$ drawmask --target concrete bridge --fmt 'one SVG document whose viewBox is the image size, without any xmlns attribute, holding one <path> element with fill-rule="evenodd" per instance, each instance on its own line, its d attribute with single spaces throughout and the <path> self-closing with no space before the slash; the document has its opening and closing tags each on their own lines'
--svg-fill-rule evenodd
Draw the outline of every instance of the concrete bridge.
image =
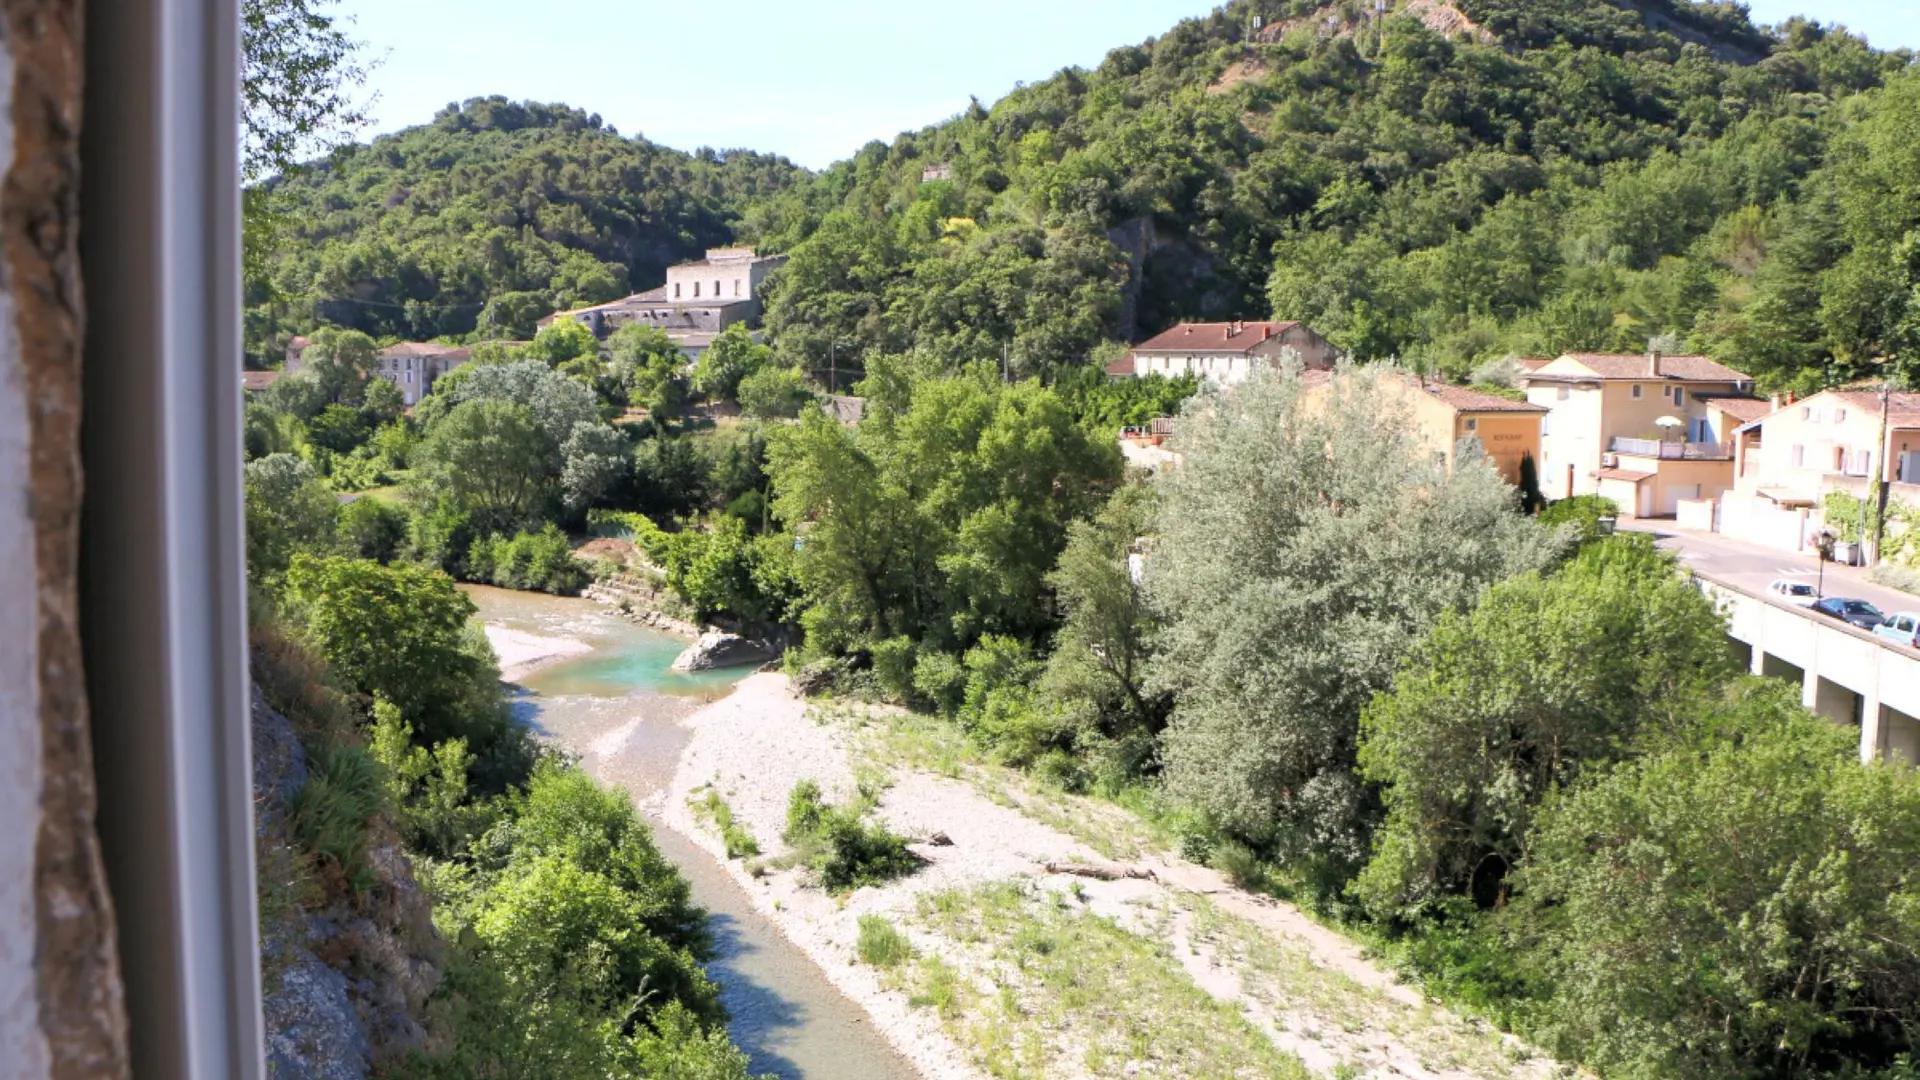
<svg viewBox="0 0 1920 1080">
<path fill-rule="evenodd" d="M 1746 651 L 1753 674 L 1793 680 L 1801 685 L 1803 705 L 1826 719 L 1858 728 L 1862 761 L 1883 757 L 1920 765 L 1920 651 L 1905 648 L 1836 620 L 1705 576 L 1697 578 L 1704 593 L 1720 603 L 1729 616 L 1729 634 L 1737 646 Z"/>
</svg>

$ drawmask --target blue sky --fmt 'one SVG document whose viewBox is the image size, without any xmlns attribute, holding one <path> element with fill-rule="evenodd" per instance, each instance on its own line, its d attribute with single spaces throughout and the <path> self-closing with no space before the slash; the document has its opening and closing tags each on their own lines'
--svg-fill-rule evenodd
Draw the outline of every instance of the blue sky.
<svg viewBox="0 0 1920 1080">
<path fill-rule="evenodd" d="M 381 62 L 369 85 L 378 94 L 369 135 L 423 123 L 448 102 L 489 94 L 565 103 L 599 113 L 620 131 L 686 150 L 704 145 L 775 151 L 816 169 L 846 156 L 868 141 L 935 123 L 964 109 L 971 94 L 990 104 L 1020 82 L 1043 79 L 1066 65 L 1094 66 L 1112 48 L 1158 34 L 1183 17 L 1211 9 L 1205 0 L 972 0 L 962 5 L 873 0 L 744 0 L 668 3 L 645 0 L 341 0 L 338 10 L 354 20 L 350 30 Z M 1920 21 L 1908 0 L 1749 0 L 1757 21 L 1772 22 L 1814 8 L 1822 21 L 1843 22 L 1882 47 L 1920 47 Z"/>
</svg>

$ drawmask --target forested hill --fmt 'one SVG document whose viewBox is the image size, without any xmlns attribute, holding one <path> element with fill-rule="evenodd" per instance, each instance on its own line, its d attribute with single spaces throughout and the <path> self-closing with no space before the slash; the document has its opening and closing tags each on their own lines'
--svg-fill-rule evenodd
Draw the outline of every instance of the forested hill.
<svg viewBox="0 0 1920 1080">
<path fill-rule="evenodd" d="M 756 154 L 690 157 L 618 137 L 577 111 L 488 100 L 444 113 L 433 124 L 354 149 L 286 187 L 308 220 L 275 274 L 287 301 L 254 322 L 255 340 L 308 327 L 316 314 L 386 335 L 524 331 L 546 309 L 656 283 L 670 261 L 729 237 L 794 255 L 775 283 L 768 323 L 783 358 L 816 369 L 834 354 L 843 371 L 869 352 L 929 351 L 946 363 L 989 358 L 1024 374 L 1098 357 L 1103 342 L 1136 340 L 1181 318 L 1304 318 L 1361 359 L 1393 357 L 1460 374 L 1491 358 L 1583 348 L 1640 349 L 1660 334 L 1755 372 L 1770 386 L 1832 382 L 1916 351 L 1914 231 L 1920 220 L 1920 85 L 1910 58 L 1804 21 L 1762 30 L 1734 3 L 1626 0 L 1236 0 L 1142 44 L 1114 49 L 1094 71 L 1072 69 L 887 144 L 876 142 L 815 177 Z"/>
<path fill-rule="evenodd" d="M 1461 372 L 1488 358 L 1582 347 L 1642 349 L 1651 335 L 1674 334 L 1780 381 L 1830 379 L 1893 347 L 1872 301 L 1899 292 L 1904 280 L 1877 280 L 1852 298 L 1840 291 L 1895 272 L 1897 259 L 1836 268 L 1849 248 L 1877 243 L 1881 255 L 1919 218 L 1912 168 L 1882 167 L 1867 181 L 1820 168 L 1837 146 L 1851 164 L 1912 154 L 1908 139 L 1875 144 L 1872 128 L 1920 130 L 1911 78 L 1902 103 L 1853 101 L 1910 61 L 1805 22 L 1763 33 L 1738 5 L 1648 1 L 1635 8 L 1587 0 L 1398 0 L 1376 18 L 1374 3 L 1238 0 L 1142 44 L 1113 50 L 1095 71 L 1069 70 L 941 124 L 877 144 L 749 212 L 752 238 L 794 252 L 770 320 L 785 351 L 811 359 L 834 341 L 840 353 L 919 346 L 996 359 L 1007 344 L 1017 368 L 1083 355 L 1103 334 L 1136 339 L 1185 316 L 1304 318 L 1362 358 L 1395 356 Z M 1871 221 L 1884 194 L 1900 209 Z"/>
<path fill-rule="evenodd" d="M 496 97 L 447 106 L 428 124 L 346 148 L 274 187 L 292 234 L 280 247 L 268 273 L 275 290 L 251 283 L 255 348 L 275 330 L 306 329 L 315 318 L 383 336 L 420 339 L 473 332 L 526 337 L 536 320 L 559 307 L 626 296 L 630 285 L 658 283 L 666 267 L 731 240 L 735 222 L 748 202 L 776 194 L 805 174 L 783 158 L 746 152 L 687 154 L 621 135 L 595 115 L 563 106 L 512 102 Z"/>
</svg>

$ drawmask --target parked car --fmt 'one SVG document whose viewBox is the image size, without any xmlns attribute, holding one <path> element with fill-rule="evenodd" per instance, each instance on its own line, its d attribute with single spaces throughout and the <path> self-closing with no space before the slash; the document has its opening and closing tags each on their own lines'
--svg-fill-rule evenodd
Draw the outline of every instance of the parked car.
<svg viewBox="0 0 1920 1080">
<path fill-rule="evenodd" d="M 1876 635 L 1910 648 L 1920 648 L 1920 613 L 1906 612 L 1897 612 L 1888 616 L 1885 622 L 1873 630 Z"/>
<path fill-rule="evenodd" d="M 1775 580 L 1768 585 L 1766 591 L 1770 597 L 1787 603 L 1810 608 L 1819 597 L 1813 585 L 1799 580 L 1782 578 Z"/>
<path fill-rule="evenodd" d="M 1811 610 L 1842 621 L 1858 628 L 1871 631 L 1882 625 L 1886 620 L 1885 614 L 1871 604 L 1861 600 L 1838 597 L 1828 597 L 1811 604 Z"/>
</svg>

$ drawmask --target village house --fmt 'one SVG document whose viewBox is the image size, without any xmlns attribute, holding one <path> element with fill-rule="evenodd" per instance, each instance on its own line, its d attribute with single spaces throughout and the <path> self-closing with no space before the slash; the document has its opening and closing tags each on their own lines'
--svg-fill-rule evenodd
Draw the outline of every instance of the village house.
<svg viewBox="0 0 1920 1080">
<path fill-rule="evenodd" d="M 1408 409 L 1417 439 L 1449 473 L 1457 466 L 1457 455 L 1463 440 L 1474 439 L 1508 483 L 1520 485 L 1523 461 L 1530 456 L 1539 461 L 1542 422 L 1549 409 L 1539 405 L 1399 371 L 1381 371 L 1378 385 L 1383 398 Z M 1310 398 L 1332 392 L 1332 374 L 1315 370 L 1303 376 Z"/>
<path fill-rule="evenodd" d="M 473 348 L 432 343 L 401 343 L 380 349 L 375 355 L 376 366 L 372 374 L 393 383 L 401 392 L 404 403 L 410 408 L 428 395 L 434 382 L 471 358 Z M 295 336 L 288 344 L 283 371 L 289 374 L 302 370 L 308 338 Z"/>
<path fill-rule="evenodd" d="M 1191 374 L 1215 384 L 1228 385 L 1246 380 L 1256 367 L 1276 367 L 1289 349 L 1306 369 L 1330 370 L 1340 355 L 1328 340 L 1297 321 L 1273 322 L 1183 323 L 1135 347 L 1130 354 L 1105 368 L 1108 375 L 1117 378 L 1141 378 L 1153 374 L 1174 377 Z"/>
<path fill-rule="evenodd" d="M 1745 405 L 1708 406 L 1717 400 L 1751 401 L 1752 378 L 1702 356 L 1667 356 L 1655 351 L 1644 354 L 1569 353 L 1520 376 L 1530 402 L 1550 410 L 1545 418 L 1538 461 L 1542 494 L 1554 499 L 1597 493 L 1616 502 L 1624 515 L 1642 517 L 1674 516 L 1691 504 L 1710 503 L 1733 486 L 1733 448 L 1728 442 L 1730 409 L 1745 410 Z"/>
<path fill-rule="evenodd" d="M 665 285 L 609 303 L 554 314 L 540 321 L 541 327 L 561 318 L 573 318 L 603 340 L 624 324 L 636 323 L 662 329 L 692 358 L 705 349 L 715 334 L 736 323 L 756 324 L 763 311 L 765 279 L 787 261 L 785 255 L 761 256 L 752 248 L 708 249 L 705 259 L 668 268 Z"/>
<path fill-rule="evenodd" d="M 1872 389 L 1837 389 L 1798 400 L 1785 400 L 1731 429 L 1737 482 L 1721 508 L 1720 532 L 1791 551 L 1810 548 L 1813 534 L 1823 523 L 1820 509 L 1828 492 L 1842 491 L 1864 499 L 1870 496 L 1876 477 L 1889 483 L 1891 500 L 1920 507 L 1920 392 L 1894 392 L 1889 395 L 1883 443 L 1880 395 Z"/>
</svg>

